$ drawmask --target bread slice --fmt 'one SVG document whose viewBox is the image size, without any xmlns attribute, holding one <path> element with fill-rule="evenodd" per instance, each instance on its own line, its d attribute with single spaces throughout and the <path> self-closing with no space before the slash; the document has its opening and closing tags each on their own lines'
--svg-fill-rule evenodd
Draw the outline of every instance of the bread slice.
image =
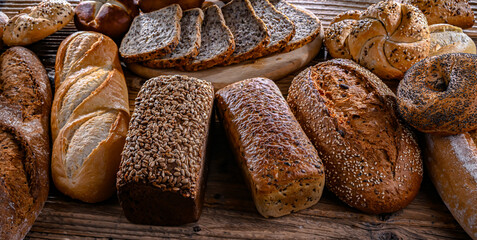
<svg viewBox="0 0 477 240">
<path fill-rule="evenodd" d="M 182 70 L 189 71 L 196 71 L 209 68 L 222 63 L 232 54 L 235 48 L 235 44 L 232 32 L 230 30 L 225 23 L 221 10 L 217 5 L 213 5 L 204 9 L 204 19 L 201 32 L 201 43 L 198 55 L 193 59 L 191 63 L 180 67 Z"/>
<path fill-rule="evenodd" d="M 312 41 L 323 31 L 321 22 L 314 14 L 307 10 L 298 7 L 291 4 L 284 0 L 269 0 L 275 7 L 289 18 L 295 25 L 295 34 L 291 41 L 284 47 L 283 51 L 286 52 L 299 48 L 308 43 Z"/>
<path fill-rule="evenodd" d="M 201 27 L 204 15 L 201 9 L 197 8 L 193 8 L 183 12 L 183 16 L 180 23 L 181 29 L 180 39 L 179 43 L 172 53 L 166 55 L 155 59 L 144 62 L 143 65 L 154 68 L 171 68 L 187 64 L 196 56 L 198 55 L 201 42 Z"/>
<path fill-rule="evenodd" d="M 226 60 L 225 65 L 227 65 L 239 62 L 259 56 L 269 43 L 270 39 L 270 35 L 265 24 L 255 13 L 249 0 L 233 0 L 221 8 L 227 25 L 229 27 L 233 34 L 235 42 L 235 49 L 230 58 Z"/>
<path fill-rule="evenodd" d="M 258 17 L 260 17 L 264 22 L 270 34 L 270 42 L 262 52 L 259 57 L 271 54 L 280 50 L 292 39 L 295 34 L 295 27 L 293 23 L 284 14 L 279 11 L 267 0 L 250 0 L 251 3 Z"/>
<path fill-rule="evenodd" d="M 182 17 L 182 10 L 178 4 L 174 4 L 164 8 L 153 12 L 142 14 L 135 18 L 129 30 L 123 39 L 119 51 L 126 62 L 134 62 L 150 60 L 170 53 L 175 49 L 179 42 L 180 36 L 180 20 Z"/>
</svg>

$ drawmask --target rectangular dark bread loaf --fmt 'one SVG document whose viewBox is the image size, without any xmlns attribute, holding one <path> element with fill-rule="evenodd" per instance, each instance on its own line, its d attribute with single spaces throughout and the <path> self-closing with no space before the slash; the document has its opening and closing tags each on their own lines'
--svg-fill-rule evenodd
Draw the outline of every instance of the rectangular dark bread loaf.
<svg viewBox="0 0 477 240">
<path fill-rule="evenodd" d="M 257 210 L 265 217 L 277 217 L 289 214 L 312 206 L 318 202 L 323 190 L 325 177 L 322 163 L 315 149 L 295 118 L 278 88 L 271 80 L 263 78 L 255 78 L 242 81 L 228 86 L 218 91 L 216 95 L 219 112 L 225 129 L 245 179 L 251 191 Z"/>
<path fill-rule="evenodd" d="M 411 131 L 401 121 L 398 117 L 396 106 L 396 97 L 386 85 L 375 75 L 350 60 L 335 59 L 330 61 L 320 63 L 303 71 L 293 81 L 289 90 L 288 102 L 297 119 L 315 146 L 325 166 L 328 188 L 347 204 L 365 212 L 376 214 L 394 212 L 408 205 L 418 193 L 423 174 L 422 161 L 419 148 Z"/>
<path fill-rule="evenodd" d="M 206 183 L 206 149 L 212 114 L 214 94 L 213 86 L 209 82 L 184 76 L 175 75 L 152 78 L 145 83 L 138 94 L 127 137 L 117 178 L 118 197 L 127 219 L 134 223 L 160 225 L 177 225 L 198 221 L 201 212 Z"/>
<path fill-rule="evenodd" d="M 30 229 L 41 210 L 47 198 L 49 187 L 49 165 L 51 151 L 49 137 L 49 120 L 52 95 L 48 77 L 45 69 L 34 53 L 23 47 L 13 47 L 4 52 L 0 57 L 0 239 L 23 239 Z"/>
</svg>

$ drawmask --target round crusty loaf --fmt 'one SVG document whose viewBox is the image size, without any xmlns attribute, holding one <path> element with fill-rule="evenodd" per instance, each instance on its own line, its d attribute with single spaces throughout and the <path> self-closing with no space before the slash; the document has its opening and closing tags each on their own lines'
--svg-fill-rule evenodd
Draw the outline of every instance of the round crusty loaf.
<svg viewBox="0 0 477 240">
<path fill-rule="evenodd" d="M 134 4 L 133 0 L 87 0 L 79 3 L 75 9 L 75 14 L 74 21 L 77 29 L 84 31 L 94 31 L 102 33 L 114 39 L 117 39 L 123 36 L 128 30 L 135 16 L 139 14 L 138 7 Z"/>
<path fill-rule="evenodd" d="M 449 53 L 467 53 L 476 54 L 476 46 L 474 42 L 468 35 L 463 32 L 461 28 L 447 24 L 435 24 L 430 26 L 431 40 L 430 51 L 429 56 L 434 56 Z"/>
<path fill-rule="evenodd" d="M 374 214 L 394 212 L 408 205 L 418 193 L 423 173 L 421 156 L 419 148 L 412 133 L 398 118 L 396 107 L 396 97 L 386 85 L 373 74 L 352 61 L 343 59 L 335 59 L 330 61 L 320 63 L 303 71 L 293 81 L 289 90 L 288 102 L 297 119 L 315 146 L 325 166 L 326 176 L 326 186 L 342 200 L 349 205 L 365 212 Z"/>
<path fill-rule="evenodd" d="M 463 28 L 471 28 L 474 24 L 474 14 L 467 0 L 409 0 L 409 2 L 419 8 L 425 15 L 429 24 L 429 25 L 441 23 L 446 23 L 457 26 Z"/>
<path fill-rule="evenodd" d="M 404 78 L 400 83 L 398 87 L 399 107 L 399 111 L 403 118 L 411 125 L 420 131 L 428 133 L 448 134 L 457 134 L 477 129 L 477 108 L 475 107 L 477 96 L 477 79 L 475 75 L 477 71 L 477 55 L 460 53 L 452 53 L 431 57 L 421 61 L 408 70 Z"/>
<path fill-rule="evenodd" d="M 37 5 L 38 6 L 25 8 L 21 12 L 10 19 L 4 30 L 3 39 L 4 43 L 9 46 L 18 45 L 28 45 L 43 39 L 61 29 L 70 22 L 74 15 L 73 6 L 65 0 L 44 0 Z"/>
<path fill-rule="evenodd" d="M 7 15 L 0 11 L 0 49 L 2 46 L 2 38 L 4 30 L 4 28 L 8 22 L 9 19 Z"/>
<path fill-rule="evenodd" d="M 325 41 L 326 46 L 332 57 L 337 58 L 350 58 L 362 65 L 383 79 L 401 79 L 406 71 L 415 63 L 428 56 L 429 50 L 429 28 L 425 17 L 421 11 L 414 6 L 392 0 L 386 0 L 373 5 L 360 14 L 347 14 L 338 16 L 334 22 L 326 32 Z"/>
</svg>

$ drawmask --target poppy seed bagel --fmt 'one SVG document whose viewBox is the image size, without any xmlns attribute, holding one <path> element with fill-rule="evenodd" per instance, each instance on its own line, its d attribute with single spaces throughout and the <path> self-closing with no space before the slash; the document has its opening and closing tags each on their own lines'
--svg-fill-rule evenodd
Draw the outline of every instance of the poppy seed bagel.
<svg viewBox="0 0 477 240">
<path fill-rule="evenodd" d="M 475 74 L 477 71 L 477 55 L 473 54 L 459 53 L 450 53 L 425 59 L 419 62 L 409 69 L 400 83 L 397 92 L 399 100 L 399 111 L 402 117 L 411 125 L 420 131 L 428 133 L 433 133 L 446 135 L 463 133 L 477 128 L 477 78 Z"/>
</svg>

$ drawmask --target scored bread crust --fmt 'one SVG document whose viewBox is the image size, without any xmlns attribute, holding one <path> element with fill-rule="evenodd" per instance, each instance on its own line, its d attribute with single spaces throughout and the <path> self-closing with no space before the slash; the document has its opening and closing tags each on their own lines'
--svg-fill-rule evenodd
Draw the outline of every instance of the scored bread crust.
<svg viewBox="0 0 477 240">
<path fill-rule="evenodd" d="M 445 23 L 449 24 L 463 28 L 471 28 L 474 24 L 474 13 L 472 9 L 467 0 L 407 0 L 412 4 L 419 8 L 425 15 L 429 25 L 441 23 Z"/>
<path fill-rule="evenodd" d="M 448 24 L 435 24 L 429 26 L 430 30 L 430 51 L 429 56 L 433 56 L 440 55 L 448 53 L 465 53 L 476 54 L 476 46 L 474 41 L 466 34 L 465 34 L 461 28 Z"/>
<path fill-rule="evenodd" d="M 289 90 L 288 102 L 297 119 L 315 146 L 325 166 L 326 176 L 326 186 L 342 200 L 349 205 L 365 212 L 374 214 L 394 212 L 407 206 L 415 197 L 418 193 L 423 174 L 422 161 L 418 145 L 412 133 L 398 117 L 396 106 L 396 97 L 386 85 L 373 74 L 352 61 L 343 59 L 336 59 L 320 63 L 303 71 L 293 81 Z"/>
<path fill-rule="evenodd" d="M 182 10 L 178 4 L 174 4 L 167 7 L 153 12 L 142 14 L 134 18 L 134 19 L 128 31 L 122 40 L 120 46 L 119 51 L 125 62 L 138 62 L 150 60 L 173 52 L 173 51 L 179 43 L 181 31 L 180 30 L 180 20 L 182 17 Z M 134 36 L 135 32 L 134 32 L 137 28 L 141 29 L 142 27 L 140 21 L 144 18 L 149 17 L 155 14 L 163 14 L 171 8 L 175 8 L 171 11 L 173 11 L 173 23 L 167 26 L 173 28 L 172 32 L 172 36 L 168 36 L 170 41 L 164 43 L 160 42 L 156 44 L 162 44 L 162 46 L 156 48 L 151 50 L 138 53 L 127 52 L 128 44 L 137 45 L 133 47 L 139 47 L 138 45 L 139 43 L 134 42 L 134 38 L 138 38 L 138 36 Z M 139 34 L 148 34 L 150 33 L 144 32 L 139 32 Z M 163 29 L 158 28 L 159 31 Z M 133 41 L 132 43 L 129 42 Z"/>
<path fill-rule="evenodd" d="M 201 27 L 204 17 L 202 10 L 198 8 L 193 8 L 195 9 L 190 9 L 183 12 L 183 16 L 181 20 L 181 35 L 180 40 L 176 48 L 171 53 L 159 58 L 143 62 L 141 63 L 145 66 L 153 68 L 172 68 L 187 65 L 191 62 L 193 58 L 199 54 L 199 50 L 201 45 Z M 191 32 L 196 36 L 192 38 L 193 42 L 183 42 L 187 40 L 192 40 L 184 35 L 188 33 L 185 30 L 185 25 L 190 23 L 191 18 L 188 16 L 194 17 L 194 24 L 192 27 L 195 32 Z M 188 46 L 187 51 L 186 52 L 178 53 L 184 46 Z M 195 13 L 197 15 L 191 15 Z"/>
</svg>

